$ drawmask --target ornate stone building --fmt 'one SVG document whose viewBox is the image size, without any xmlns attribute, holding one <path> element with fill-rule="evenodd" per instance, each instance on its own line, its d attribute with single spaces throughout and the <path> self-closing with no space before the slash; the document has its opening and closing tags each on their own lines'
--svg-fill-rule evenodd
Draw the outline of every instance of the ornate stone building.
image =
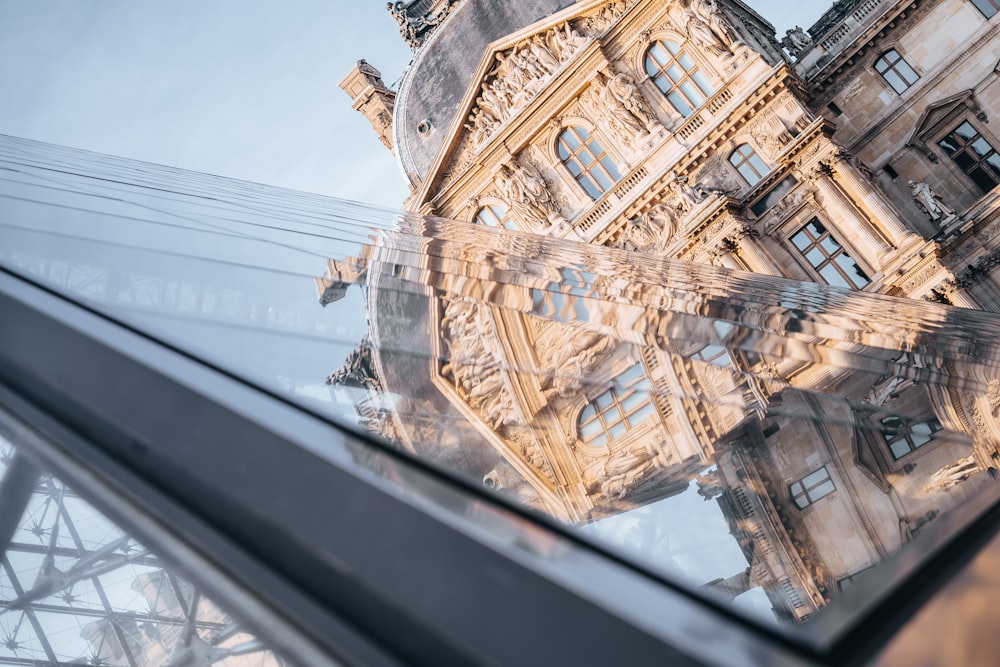
<svg viewBox="0 0 1000 667">
<path fill-rule="evenodd" d="M 353 263 L 333 262 L 319 289 L 332 300 L 347 282 L 368 281 L 374 353 L 364 348 L 335 381 L 403 397 L 368 414 L 369 422 L 407 449 L 440 457 L 570 523 L 588 523 L 682 491 L 696 480 L 706 497 L 718 498 L 749 563 L 748 571 L 717 586 L 733 594 L 760 584 L 782 618 L 806 619 L 855 576 L 897 551 L 924 524 L 968 497 L 1000 468 L 1000 380 L 976 376 L 980 393 L 920 381 L 922 362 L 910 349 L 889 350 L 865 363 L 840 363 L 850 346 L 822 352 L 747 343 L 748 332 L 725 318 L 657 319 L 657 332 L 637 343 L 633 335 L 646 314 L 587 303 L 588 288 L 607 295 L 628 285 L 648 302 L 679 277 L 654 273 L 659 259 L 673 259 L 887 295 L 1000 312 L 1000 143 L 989 124 L 1000 101 L 996 50 L 1000 5 L 994 0 L 842 0 L 807 31 L 796 28 L 779 40 L 768 22 L 739 0 L 526 0 L 518 2 L 458 1 L 391 4 L 416 54 L 394 95 L 363 60 L 343 85 L 385 138 L 384 113 L 392 107 L 391 146 L 412 189 L 407 210 L 469 223 L 424 228 L 420 252 L 462 265 L 460 275 L 432 266 L 408 280 L 428 287 L 419 297 L 384 288 L 400 277 L 386 267 L 406 267 L 399 248 L 376 247 Z M 474 253 L 484 242 L 476 224 L 616 248 L 622 283 L 585 277 L 551 261 L 552 282 L 516 284 L 517 267 Z M 377 352 L 398 347 L 399 335 L 434 359 L 427 372 Z M 456 430 L 410 420 L 412 414 L 437 414 Z M 524 245 L 526 236 L 492 232 L 499 255 L 508 236 Z M 846 306 L 826 298 L 822 308 L 833 318 Z"/>
</svg>

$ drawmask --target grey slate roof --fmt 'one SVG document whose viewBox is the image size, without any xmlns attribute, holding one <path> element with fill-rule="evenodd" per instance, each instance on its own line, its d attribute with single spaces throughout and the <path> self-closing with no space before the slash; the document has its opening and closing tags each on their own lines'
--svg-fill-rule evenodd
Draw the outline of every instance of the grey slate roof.
<svg viewBox="0 0 1000 667">
<path fill-rule="evenodd" d="M 575 0 L 463 0 L 418 52 L 406 73 L 398 91 L 394 115 L 394 143 L 402 167 L 411 184 L 415 185 L 423 180 L 444 142 L 446 133 L 454 120 L 457 108 L 485 54 L 486 47 L 491 43 L 573 4 Z M 430 121 L 430 130 L 422 135 L 417 129 L 422 121 Z"/>
</svg>

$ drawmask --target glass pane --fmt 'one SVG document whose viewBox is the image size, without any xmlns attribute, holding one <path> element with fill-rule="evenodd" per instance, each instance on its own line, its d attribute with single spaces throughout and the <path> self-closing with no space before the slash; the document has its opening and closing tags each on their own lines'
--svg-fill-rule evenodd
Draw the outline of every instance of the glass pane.
<svg viewBox="0 0 1000 667">
<path fill-rule="evenodd" d="M 575 132 L 571 130 L 567 130 L 560 135 L 560 139 L 568 148 L 570 152 L 577 150 L 581 144 Z"/>
<path fill-rule="evenodd" d="M 700 90 L 706 97 L 712 94 L 713 89 L 707 77 L 699 70 L 692 73 L 691 78 L 698 86 Z"/>
<path fill-rule="evenodd" d="M 829 264 L 818 271 L 822 278 L 827 284 L 838 287 L 847 288 L 851 288 L 855 287 L 834 264 Z"/>
<path fill-rule="evenodd" d="M 897 93 L 900 93 L 906 90 L 908 86 L 900 77 L 895 70 L 890 70 L 883 74 L 884 78 Z"/>
<path fill-rule="evenodd" d="M 810 490 L 810 496 L 814 502 L 833 492 L 836 489 L 831 481 L 827 480 Z"/>
<path fill-rule="evenodd" d="M 869 554 L 904 552 L 932 509 L 934 522 L 971 498 L 1000 493 L 988 470 L 962 461 L 989 461 L 980 437 L 954 415 L 980 413 L 991 429 L 1000 429 L 987 405 L 1000 373 L 996 315 L 867 293 L 631 253 L 619 249 L 356 205 L 332 199 L 3 138 L 0 151 L 0 266 L 283 398 L 480 483 L 493 472 L 494 491 L 565 523 L 697 596 L 748 568 L 754 573 L 737 597 L 754 601 L 759 622 L 801 625 L 839 603 L 834 583 L 871 565 Z M 44 553 L 51 536 L 54 496 L 46 491 L 36 502 L 17 541 Z M 892 432 L 891 414 L 914 426 L 937 417 L 942 428 L 913 453 Z M 850 287 L 857 263 L 842 253 L 832 263 L 814 246 L 810 255 L 831 285 Z M 119 534 L 95 517 L 83 545 L 92 552 Z M 815 220 L 790 238 L 798 252 L 807 251 L 827 230 Z M 74 645 L 62 657 L 89 659 L 90 643 L 79 634 L 92 617 L 64 633 Z M 36 552 L 11 564 L 29 588 L 43 565 Z M 135 578 L 129 570 L 120 609 L 134 612 L 149 596 L 130 587 Z M 643 428 L 628 428 L 607 390 L 613 386 Z M 83 609 L 104 609 L 83 583 L 68 592 Z M 698 350 L 711 357 L 718 348 L 735 372 L 692 361 Z M 858 481 L 838 490 L 819 468 Z M 589 403 L 594 397 L 607 411 L 608 432 Z M 582 187 L 599 197 L 598 185 L 577 169 Z M 66 605 L 63 589 L 44 598 L 45 604 Z M 90 521 L 66 495 L 75 521 Z M 811 557 L 816 569 L 787 565 Z M 810 502 L 826 492 L 822 507 L 809 512 Z M 912 378 L 920 383 L 894 384 L 885 378 Z M 58 546 L 73 538 L 60 528 Z M 117 564 L 130 554 L 112 549 Z M 856 558 L 844 543 L 861 544 Z M 122 541 L 134 556 L 140 545 Z M 375 449 L 357 453 L 366 462 Z"/>
<path fill-rule="evenodd" d="M 288 664 L 163 559 L 146 548 L 54 476 L 44 474 L 25 508 L 0 507 L 0 518 L 10 518 L 10 511 L 21 516 L 0 568 L 0 662 L 8 664 L 85 664 L 110 667 L 174 667 L 178 665 L 225 665 L 231 667 L 281 667 Z M 0 437 L 1 451 L 13 451 L 13 445 Z"/>
<path fill-rule="evenodd" d="M 695 110 L 688 103 L 685 97 L 675 90 L 668 94 L 668 99 L 672 105 L 682 116 L 687 117 Z"/>
</svg>

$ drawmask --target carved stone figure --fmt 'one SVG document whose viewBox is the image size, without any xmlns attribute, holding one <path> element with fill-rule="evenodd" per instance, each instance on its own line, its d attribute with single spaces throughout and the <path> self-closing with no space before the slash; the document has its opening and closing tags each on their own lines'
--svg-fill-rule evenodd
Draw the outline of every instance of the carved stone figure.
<svg viewBox="0 0 1000 667">
<path fill-rule="evenodd" d="M 677 215 L 675 205 L 664 201 L 629 221 L 623 231 L 622 237 L 619 245 L 625 249 L 631 250 L 661 252 L 673 237 Z"/>
<path fill-rule="evenodd" d="M 373 362 L 370 338 L 366 335 L 357 348 L 347 358 L 343 366 L 329 375 L 326 379 L 326 384 L 332 385 L 371 389 L 377 391 L 382 391 L 382 385 L 375 371 Z"/>
<path fill-rule="evenodd" d="M 588 42 L 588 38 L 582 35 L 567 22 L 561 28 L 555 29 L 551 35 L 552 50 L 560 62 L 565 62 L 579 48 Z"/>
<path fill-rule="evenodd" d="M 610 500 L 621 499 L 645 477 L 657 467 L 653 453 L 645 449 L 617 455 L 610 454 L 604 469 L 605 476 L 600 486 L 603 494 Z"/>
<path fill-rule="evenodd" d="M 634 81 L 630 75 L 623 72 L 617 73 L 611 77 L 602 72 L 598 77 L 598 81 L 601 85 L 601 98 L 605 105 L 610 116 L 623 126 L 636 134 L 647 132 L 657 123 L 656 118 L 646 105 Z"/>
<path fill-rule="evenodd" d="M 674 171 L 670 187 L 674 195 L 674 200 L 678 209 L 683 213 L 688 213 L 695 206 L 701 203 L 708 197 L 709 191 L 700 184 L 689 185 L 687 176 L 678 175 Z"/>
<path fill-rule="evenodd" d="M 483 311 L 477 302 L 467 297 L 447 300 L 442 325 L 442 335 L 448 346 L 449 360 L 441 367 L 441 376 L 452 379 L 456 389 L 469 406 L 478 411 L 489 424 L 495 428 L 511 421 L 514 415 L 514 403 L 505 385 L 501 365 L 490 345 L 495 339 L 495 331 L 488 313 Z"/>
<path fill-rule="evenodd" d="M 713 469 L 700 475 L 696 480 L 697 490 L 698 495 L 702 496 L 705 501 L 713 500 L 724 492 L 726 488 L 722 481 L 717 469 Z"/>
<path fill-rule="evenodd" d="M 494 65 L 488 74 L 469 116 L 466 127 L 470 132 L 473 150 L 477 149 L 512 115 L 525 106 L 544 88 L 546 82 L 565 61 L 583 44 L 589 41 L 567 23 L 544 34 L 534 36 L 519 44 L 509 51 L 496 54 Z"/>
<path fill-rule="evenodd" d="M 511 161 L 511 165 L 502 165 L 495 179 L 509 207 L 517 217 L 528 223 L 545 228 L 552 224 L 564 221 L 559 211 L 558 205 L 547 184 L 539 171 L 526 160 L 518 160 L 516 158 Z"/>
<path fill-rule="evenodd" d="M 557 58 L 546 45 L 543 38 L 540 39 L 536 38 L 529 42 L 528 47 L 533 56 L 541 65 L 546 73 L 550 74 L 557 70 L 560 64 Z"/>
<path fill-rule="evenodd" d="M 543 383 L 543 390 L 550 395 L 554 393 L 563 398 L 569 398 L 579 393 L 587 376 L 615 347 L 614 340 L 603 333 L 593 331 L 578 325 L 572 328 L 564 323 L 560 328 L 562 335 L 558 340 L 559 346 L 554 349 L 540 349 L 540 358 L 547 358 L 547 366 L 554 369 L 551 377 Z"/>
<path fill-rule="evenodd" d="M 920 209 L 926 213 L 933 221 L 937 222 L 954 215 L 954 211 L 944 204 L 939 195 L 925 182 L 916 182 L 911 179 L 908 183 L 911 190 L 911 195 Z"/>
<path fill-rule="evenodd" d="M 785 36 L 781 41 L 781 43 L 793 58 L 798 55 L 812 44 L 811 36 L 799 26 L 797 25 L 793 28 L 788 30 Z"/>
<path fill-rule="evenodd" d="M 934 473 L 924 487 L 924 491 L 932 493 L 946 490 L 964 481 L 981 469 L 971 455 L 944 467 Z"/>
<path fill-rule="evenodd" d="M 730 28 L 714 0 L 691 0 L 689 6 L 682 11 L 686 21 L 686 29 L 689 37 L 699 45 L 715 55 L 720 56 L 727 52 L 735 53 L 734 47 L 738 44 L 738 40 Z"/>
<path fill-rule="evenodd" d="M 862 400 L 863 403 L 875 406 L 883 406 L 890 400 L 895 397 L 903 390 L 913 385 L 912 381 L 899 376 L 887 376 L 877 382 L 871 387 Z"/>
<path fill-rule="evenodd" d="M 634 251 L 645 251 L 655 249 L 659 240 L 659 235 L 649 222 L 642 216 L 638 216 L 629 220 L 623 230 L 619 246 L 624 249 Z"/>
</svg>

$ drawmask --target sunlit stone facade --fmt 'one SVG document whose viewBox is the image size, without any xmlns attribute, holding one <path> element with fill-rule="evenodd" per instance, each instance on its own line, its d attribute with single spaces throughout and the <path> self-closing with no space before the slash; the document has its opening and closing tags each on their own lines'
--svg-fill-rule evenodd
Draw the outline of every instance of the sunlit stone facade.
<svg viewBox="0 0 1000 667">
<path fill-rule="evenodd" d="M 807 32 L 796 28 L 779 40 L 766 20 L 737 0 L 492 2 L 461 0 L 421 40 L 395 99 L 392 145 L 413 192 L 404 206 L 412 212 L 619 248 L 639 264 L 648 255 L 979 309 L 1000 311 L 999 140 L 989 124 L 998 107 L 996 3 L 963 0 L 838 2 Z M 684 490 L 694 480 L 706 498 L 718 498 L 750 563 L 746 573 L 716 586 L 728 594 L 762 585 L 779 616 L 806 619 L 860 573 L 888 557 L 928 522 L 968 497 L 1000 467 L 1000 382 L 984 396 L 931 388 L 913 377 L 855 372 L 831 358 L 781 349 L 750 353 L 731 344 L 730 331 L 706 318 L 704 329 L 658 348 L 626 344 L 629 312 L 566 314 L 577 298 L 572 271 L 556 269 L 551 289 L 511 291 L 503 305 L 456 285 L 428 284 L 428 308 L 417 319 L 430 337 L 429 353 L 446 361 L 432 367 L 425 383 L 437 393 L 406 391 L 411 374 L 390 390 L 448 404 L 448 414 L 466 419 L 494 456 L 438 451 L 445 460 L 477 459 L 464 468 L 564 521 L 585 524 Z M 366 271 L 393 261 L 375 252 L 350 268 L 334 262 L 321 290 L 366 278 Z M 396 412 L 382 421 L 382 431 L 415 452 L 414 422 Z M 386 383 L 394 373 L 383 357 L 367 366 L 366 382 Z M 433 239 L 444 255 L 461 252 L 461 237 Z M 382 336 L 377 292 L 372 290 L 372 338 Z"/>
</svg>

